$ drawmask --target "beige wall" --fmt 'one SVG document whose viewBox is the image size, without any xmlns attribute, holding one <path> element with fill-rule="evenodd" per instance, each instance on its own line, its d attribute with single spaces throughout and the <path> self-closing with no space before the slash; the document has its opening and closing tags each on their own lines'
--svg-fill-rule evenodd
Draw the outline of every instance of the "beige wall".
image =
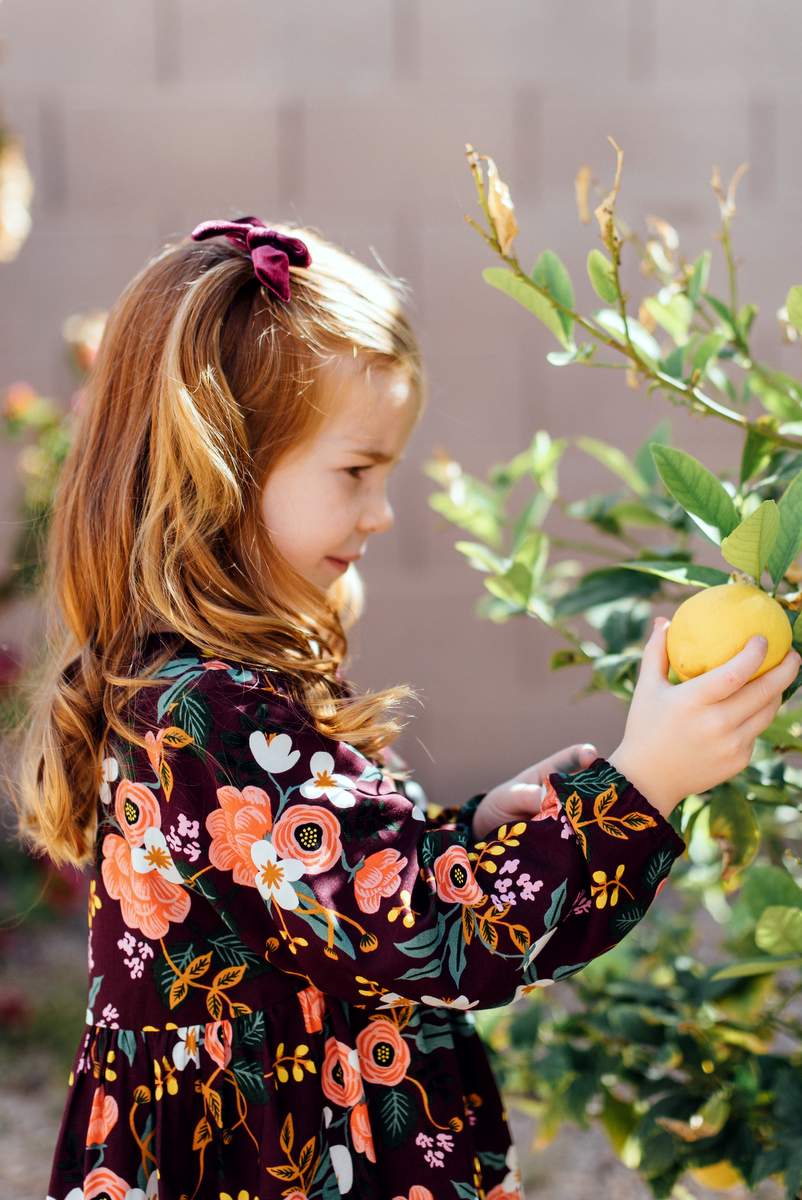
<svg viewBox="0 0 802 1200">
<path fill-rule="evenodd" d="M 353 640 L 352 675 L 364 687 L 407 681 L 420 689 L 425 702 L 400 745 L 434 799 L 452 804 L 574 740 L 595 740 L 603 754 L 611 751 L 623 729 L 624 709 L 610 696 L 578 699 L 584 672 L 549 673 L 548 656 L 563 642 L 532 619 L 495 627 L 471 615 L 482 581 L 452 548 L 456 533 L 427 508 L 431 485 L 419 468 L 433 447 L 442 446 L 475 472 L 518 451 L 538 427 L 557 435 L 594 434 L 633 450 L 662 415 L 675 414 L 676 440 L 718 470 L 735 464 L 740 442 L 717 423 L 688 418 L 662 399 L 626 390 L 619 372 L 550 368 L 548 333 L 480 280 L 490 253 L 462 219 L 476 204 L 462 149 L 466 140 L 495 157 L 513 192 L 522 229 L 517 250 L 527 265 L 547 246 L 559 252 L 573 274 L 585 310 L 593 304 L 583 264 L 598 235 L 577 220 L 573 197 L 574 172 L 586 162 L 606 187 L 614 175 L 609 133 L 626 152 L 619 213 L 642 234 L 647 212 L 675 222 L 687 258 L 716 243 L 717 207 L 708 182 L 715 162 L 726 182 L 740 161 L 752 164 L 740 188 L 734 239 L 742 267 L 742 297 L 761 304 L 759 351 L 787 369 L 801 371 L 799 348 L 780 350 L 773 317 L 791 283 L 802 282 L 799 217 L 802 206 L 800 43 L 802 8 L 795 0 L 609 0 L 605 4 L 564 0 L 353 0 L 271 3 L 254 0 L 4 0 L 0 5 L 0 103 L 5 119 L 23 135 L 36 182 L 33 232 L 17 261 L 0 269 L 0 385 L 21 378 L 65 399 L 73 384 L 62 352 L 61 322 L 68 313 L 107 305 L 164 237 L 187 232 L 202 219 L 252 211 L 263 218 L 307 221 L 367 260 L 373 254 L 410 281 L 431 381 L 430 405 L 395 484 L 396 531 L 374 543 L 363 565 L 369 609 Z M 563 467 L 564 492 L 572 498 L 614 486 L 602 468 L 574 451 Z M 9 520 L 15 516 L 13 476 L 4 471 L 0 501 Z M 726 279 L 717 253 L 711 287 L 723 294 Z M 1 632 L 12 640 L 25 626 L 20 612 Z M 563 520 L 550 527 L 582 537 L 584 527 Z M 644 282 L 630 271 L 630 290 L 641 296 Z"/>
</svg>

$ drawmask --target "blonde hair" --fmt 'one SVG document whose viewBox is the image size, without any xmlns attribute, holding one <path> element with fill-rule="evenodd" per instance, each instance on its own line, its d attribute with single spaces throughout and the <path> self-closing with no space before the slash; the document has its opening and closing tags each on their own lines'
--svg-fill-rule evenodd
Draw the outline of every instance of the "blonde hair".
<svg viewBox="0 0 802 1200">
<path fill-rule="evenodd" d="M 125 707 L 140 688 L 165 685 L 146 676 L 137 657 L 154 626 L 167 627 L 214 658 L 281 672 L 283 684 L 324 735 L 345 740 L 370 757 L 394 740 L 405 726 L 392 713 L 402 701 L 418 697 L 407 684 L 372 693 L 344 695 L 336 676 L 348 650 L 346 631 L 363 611 L 361 582 L 353 565 L 325 594 L 310 584 L 277 553 L 260 513 L 260 497 L 266 478 L 282 456 L 312 437 L 325 419 L 318 372 L 333 355 L 346 354 L 366 365 L 402 367 L 407 373 L 420 411 L 425 399 L 419 347 L 401 304 L 407 288 L 401 280 L 367 267 L 311 229 L 282 225 L 273 228 L 306 241 L 313 262 L 309 268 L 290 267 L 292 299 L 287 305 L 261 287 L 247 252 L 222 238 L 170 242 L 129 282 L 109 314 L 55 493 L 41 593 L 46 615 L 44 652 L 24 683 L 25 719 L 15 733 L 17 772 L 9 786 L 22 837 L 58 865 L 86 866 L 92 859 L 105 736 L 112 730 L 141 747 L 145 737 L 124 721 Z M 169 642 L 149 665 L 155 671 L 173 654 Z"/>
</svg>

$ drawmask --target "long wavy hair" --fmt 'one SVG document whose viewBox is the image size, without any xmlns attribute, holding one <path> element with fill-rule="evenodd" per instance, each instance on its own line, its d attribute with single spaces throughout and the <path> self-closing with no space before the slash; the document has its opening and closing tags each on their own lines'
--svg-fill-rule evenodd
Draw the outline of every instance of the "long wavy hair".
<svg viewBox="0 0 802 1200">
<path fill-rule="evenodd" d="M 9 787 L 22 838 L 58 865 L 86 866 L 92 860 L 105 739 L 111 731 L 142 747 L 145 737 L 129 721 L 131 700 L 141 688 L 165 685 L 152 677 L 184 637 L 213 658 L 281 672 L 283 684 L 323 735 L 345 740 L 371 757 L 395 740 L 405 725 L 394 713 L 402 702 L 418 695 L 406 684 L 358 695 L 340 673 L 348 651 L 346 632 L 364 610 L 362 583 L 354 565 L 324 593 L 298 574 L 275 548 L 259 508 L 265 480 L 284 454 L 311 439 L 325 419 L 320 368 L 341 353 L 370 366 L 402 367 L 408 373 L 419 415 L 425 400 L 419 347 L 404 309 L 407 285 L 388 273 L 368 267 L 308 228 L 278 224 L 278 231 L 304 239 L 312 256 L 310 268 L 291 267 L 292 300 L 286 305 L 262 288 L 247 252 L 222 238 L 168 242 L 132 279 L 111 309 L 75 421 L 70 448 L 57 484 L 44 555 L 42 598 L 45 626 L 41 653 L 22 683 L 24 719 L 10 737 L 16 770 Z M 166 630 L 155 656 L 143 663 L 144 642 L 153 629 Z"/>
</svg>

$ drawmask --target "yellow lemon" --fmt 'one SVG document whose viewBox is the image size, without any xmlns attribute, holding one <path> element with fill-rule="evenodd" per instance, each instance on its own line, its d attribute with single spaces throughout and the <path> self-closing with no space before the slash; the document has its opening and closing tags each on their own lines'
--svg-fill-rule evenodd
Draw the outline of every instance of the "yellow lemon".
<svg viewBox="0 0 802 1200">
<path fill-rule="evenodd" d="M 743 1175 L 727 1160 L 723 1160 L 717 1163 L 703 1167 L 691 1168 L 688 1172 L 695 1181 L 710 1189 L 724 1191 L 743 1184 Z"/>
<path fill-rule="evenodd" d="M 769 640 L 765 660 L 751 678 L 756 678 L 774 667 L 784 658 L 791 646 L 792 634 L 790 623 L 781 605 L 760 588 L 744 582 L 733 582 L 703 589 L 685 600 L 677 609 L 668 628 L 666 646 L 670 664 L 681 681 L 695 677 L 720 665 L 741 651 L 753 635 L 763 635 Z"/>
</svg>

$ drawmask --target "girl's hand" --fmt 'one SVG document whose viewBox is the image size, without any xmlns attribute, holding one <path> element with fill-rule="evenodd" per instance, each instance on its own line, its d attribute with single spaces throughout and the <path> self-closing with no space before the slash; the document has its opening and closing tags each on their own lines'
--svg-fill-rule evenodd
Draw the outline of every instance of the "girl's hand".
<svg viewBox="0 0 802 1200">
<path fill-rule="evenodd" d="M 525 769 L 517 775 L 488 792 L 477 807 L 473 817 L 473 835 L 475 840 L 480 841 L 492 830 L 508 822 L 530 818 L 539 811 L 545 792 L 543 782 L 551 772 L 571 773 L 585 768 L 598 757 L 598 752 L 592 744 L 585 743 L 571 746 L 556 752 L 549 757 Z"/>
</svg>

